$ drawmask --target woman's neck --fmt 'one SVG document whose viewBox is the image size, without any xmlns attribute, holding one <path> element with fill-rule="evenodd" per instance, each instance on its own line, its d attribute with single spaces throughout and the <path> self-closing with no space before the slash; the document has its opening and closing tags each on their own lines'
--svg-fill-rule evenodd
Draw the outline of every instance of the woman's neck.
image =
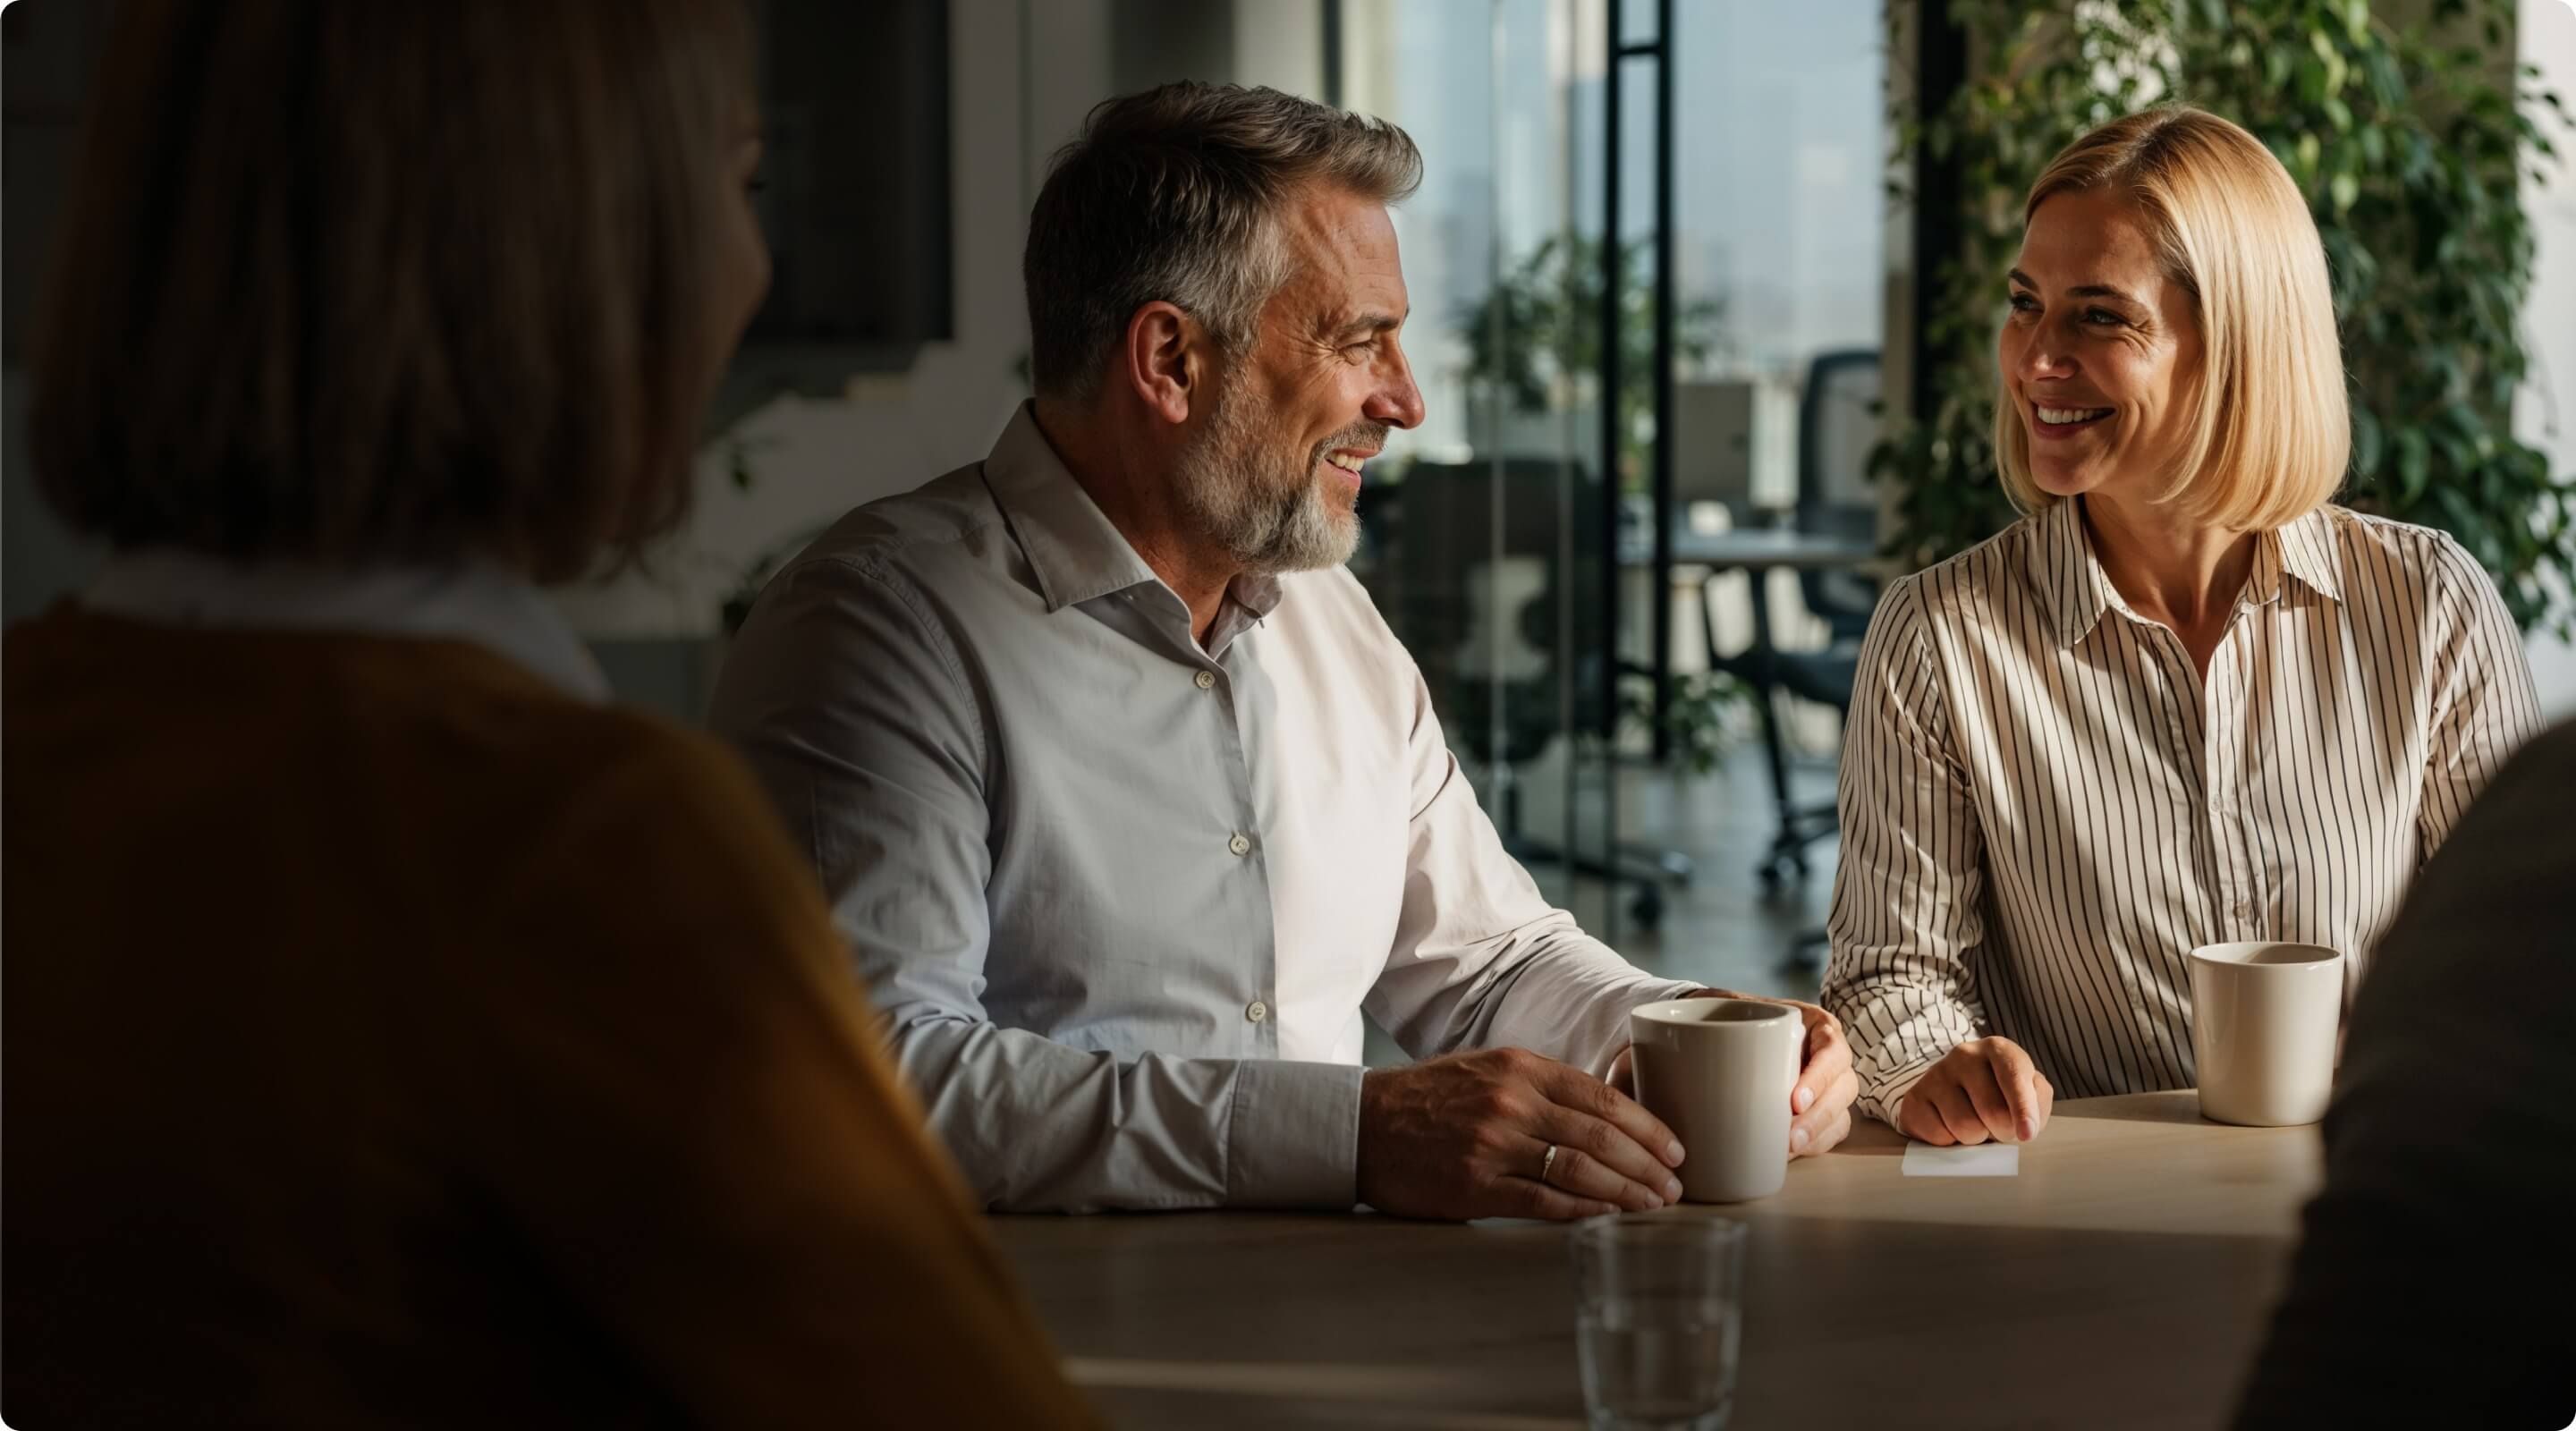
<svg viewBox="0 0 2576 1431">
<path fill-rule="evenodd" d="M 2257 548 L 2256 535 L 2197 523 L 2169 506 L 2143 504 L 2091 493 L 2079 499 L 2094 551 L 2108 579 L 2124 600 L 2143 617 L 2161 621 L 2185 635 L 2224 620 L 2250 576 Z"/>
</svg>

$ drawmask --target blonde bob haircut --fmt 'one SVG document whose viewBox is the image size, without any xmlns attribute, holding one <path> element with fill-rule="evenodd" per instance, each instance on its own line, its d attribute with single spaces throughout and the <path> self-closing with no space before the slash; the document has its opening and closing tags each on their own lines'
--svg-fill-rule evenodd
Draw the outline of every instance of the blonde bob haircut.
<svg viewBox="0 0 2576 1431">
<path fill-rule="evenodd" d="M 2055 156 L 2028 193 L 2025 224 L 2048 198 L 2064 193 L 2110 190 L 2136 206 L 2168 274 L 2190 297 L 2203 346 L 2184 440 L 2168 462 L 2158 501 L 2178 504 L 2190 517 L 2230 531 L 2277 530 L 2329 500 L 2346 474 L 2350 441 L 2346 389 L 2325 256 L 2306 202 L 2285 169 L 2261 142 L 2229 120 L 2192 108 L 2172 105 L 2140 112 L 2098 127 Z M 2030 475 L 2027 434 L 2007 390 L 1998 392 L 1994 437 L 2002 481 L 2017 507 L 2032 514 L 2058 500 L 2038 488 Z"/>
</svg>

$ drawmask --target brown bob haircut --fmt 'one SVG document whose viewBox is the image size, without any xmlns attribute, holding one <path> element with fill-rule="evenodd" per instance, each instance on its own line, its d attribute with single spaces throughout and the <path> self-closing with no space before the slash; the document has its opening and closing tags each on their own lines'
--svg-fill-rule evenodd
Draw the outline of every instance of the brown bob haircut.
<svg viewBox="0 0 2576 1431">
<path fill-rule="evenodd" d="M 124 0 L 110 38 L 33 340 L 30 432 L 39 489 L 73 526 L 119 547 L 170 545 L 239 560 L 302 559 L 337 565 L 493 561 L 548 582 L 631 557 L 684 516 L 719 320 L 703 296 L 718 234 L 717 198 L 751 102 L 748 20 L 736 0 Z"/>
</svg>

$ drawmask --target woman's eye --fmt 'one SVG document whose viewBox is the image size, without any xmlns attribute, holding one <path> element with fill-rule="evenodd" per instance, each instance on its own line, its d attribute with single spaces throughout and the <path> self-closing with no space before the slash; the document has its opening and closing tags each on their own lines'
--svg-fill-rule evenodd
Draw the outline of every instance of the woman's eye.
<svg viewBox="0 0 2576 1431">
<path fill-rule="evenodd" d="M 2037 301 L 2027 294 L 2015 293 L 2008 300 L 2010 308 L 2015 312 L 2024 313 L 2036 312 L 2039 308 Z"/>
<path fill-rule="evenodd" d="M 2104 326 L 2115 326 L 2125 321 L 2120 315 L 2106 310 L 2096 308 L 2088 311 L 2086 315 L 2087 322 Z"/>
</svg>

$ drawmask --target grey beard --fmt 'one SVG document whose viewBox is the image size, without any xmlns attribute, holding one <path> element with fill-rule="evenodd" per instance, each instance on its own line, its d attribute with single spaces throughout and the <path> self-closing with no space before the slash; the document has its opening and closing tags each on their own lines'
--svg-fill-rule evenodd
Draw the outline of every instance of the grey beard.
<svg viewBox="0 0 2576 1431">
<path fill-rule="evenodd" d="M 1264 479 L 1276 462 L 1275 441 L 1262 434 L 1264 411 L 1239 391 L 1221 389 L 1207 434 L 1181 457 L 1176 474 L 1178 506 L 1202 536 L 1223 548 L 1248 574 L 1273 575 L 1335 567 L 1349 561 L 1359 538 L 1356 518 L 1338 521 L 1313 473 L 1322 451 L 1307 454 L 1301 464 L 1283 476 Z"/>
</svg>

